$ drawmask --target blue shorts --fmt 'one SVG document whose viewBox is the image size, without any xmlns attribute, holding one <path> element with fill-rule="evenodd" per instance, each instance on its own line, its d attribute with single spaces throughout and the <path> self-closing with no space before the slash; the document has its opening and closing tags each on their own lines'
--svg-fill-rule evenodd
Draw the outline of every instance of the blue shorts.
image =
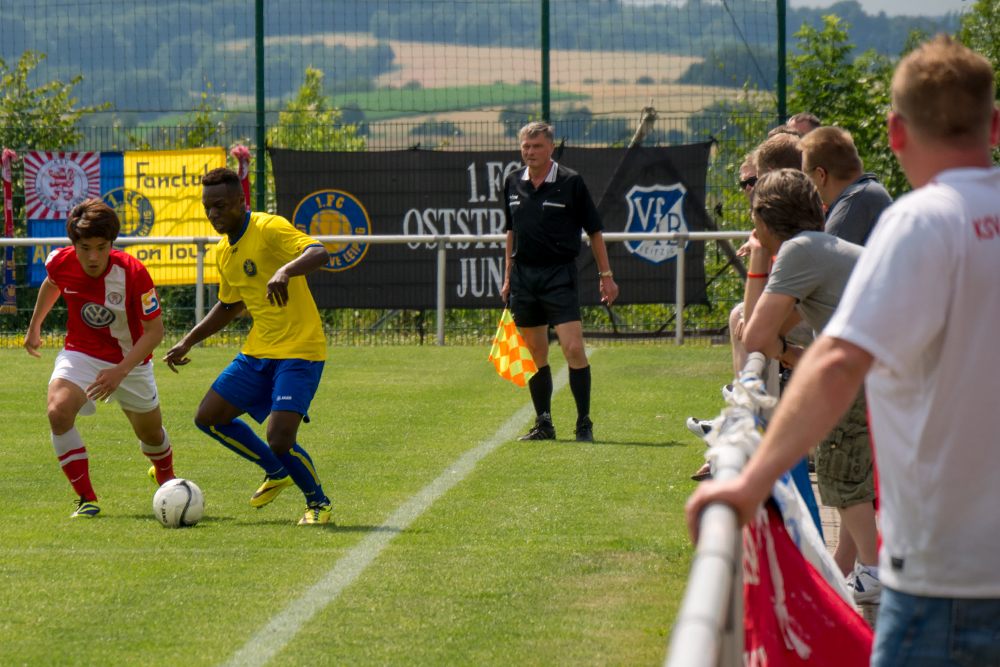
<svg viewBox="0 0 1000 667">
<path fill-rule="evenodd" d="M 296 359 L 261 359 L 240 353 L 214 382 L 211 388 L 224 399 L 249 415 L 259 423 L 263 423 L 272 411 L 287 411 L 296 412 L 303 415 L 304 421 L 308 422 L 308 408 L 318 388 L 325 362 Z"/>
</svg>

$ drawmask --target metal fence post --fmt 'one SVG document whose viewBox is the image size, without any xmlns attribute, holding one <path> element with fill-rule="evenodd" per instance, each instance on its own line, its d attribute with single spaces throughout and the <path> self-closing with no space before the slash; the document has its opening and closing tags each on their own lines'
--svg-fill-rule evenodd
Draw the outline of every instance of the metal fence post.
<svg viewBox="0 0 1000 667">
<path fill-rule="evenodd" d="M 204 261 L 206 249 L 204 240 L 200 240 L 196 242 L 197 251 L 196 260 L 195 316 L 196 324 L 200 323 L 204 318 L 205 307 L 204 296 Z"/>
<path fill-rule="evenodd" d="M 255 0 L 255 74 L 256 84 L 255 88 L 256 106 L 256 168 L 255 197 L 256 203 L 255 210 L 264 212 L 266 208 L 266 159 L 265 145 L 266 141 L 265 130 L 265 99 L 264 8 L 264 0 Z"/>
<path fill-rule="evenodd" d="M 445 237 L 438 237 L 437 268 L 437 345 L 442 347 L 445 343 L 445 334 L 444 330 L 445 314 L 446 262 Z"/>
<path fill-rule="evenodd" d="M 786 0 L 777 0 L 777 55 L 778 71 L 777 90 L 778 124 L 784 124 L 787 120 L 787 80 L 786 59 L 787 55 L 786 36 Z"/>
<path fill-rule="evenodd" d="M 550 106 L 550 13 L 549 0 L 541 0 L 541 106 L 542 118 L 547 122 L 551 121 Z"/>
<path fill-rule="evenodd" d="M 687 238 L 683 236 L 677 238 L 678 250 L 676 257 L 675 296 L 676 308 L 676 314 L 675 319 L 676 331 L 675 336 L 676 344 L 680 346 L 684 344 L 684 315 L 683 313 L 685 301 L 685 254 Z"/>
</svg>

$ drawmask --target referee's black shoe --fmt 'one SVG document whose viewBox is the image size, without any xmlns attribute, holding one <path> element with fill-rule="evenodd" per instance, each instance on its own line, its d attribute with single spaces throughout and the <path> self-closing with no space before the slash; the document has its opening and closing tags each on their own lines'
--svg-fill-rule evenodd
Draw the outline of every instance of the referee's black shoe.
<svg viewBox="0 0 1000 667">
<path fill-rule="evenodd" d="M 594 442 L 593 431 L 593 424 L 588 415 L 578 420 L 575 432 L 577 442 Z"/>
<path fill-rule="evenodd" d="M 532 440 L 541 440 L 556 439 L 556 433 L 549 413 L 546 412 L 536 417 L 535 426 L 529 430 L 527 434 L 518 438 L 519 441 Z"/>
</svg>

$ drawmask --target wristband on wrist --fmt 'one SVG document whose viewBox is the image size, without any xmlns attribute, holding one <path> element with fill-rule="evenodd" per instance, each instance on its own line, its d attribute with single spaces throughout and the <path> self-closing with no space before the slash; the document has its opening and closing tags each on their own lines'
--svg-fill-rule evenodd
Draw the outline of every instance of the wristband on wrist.
<svg viewBox="0 0 1000 667">
<path fill-rule="evenodd" d="M 768 278 L 769 274 L 767 273 L 752 273 L 748 272 L 747 275 L 748 278 L 763 279 Z"/>
</svg>

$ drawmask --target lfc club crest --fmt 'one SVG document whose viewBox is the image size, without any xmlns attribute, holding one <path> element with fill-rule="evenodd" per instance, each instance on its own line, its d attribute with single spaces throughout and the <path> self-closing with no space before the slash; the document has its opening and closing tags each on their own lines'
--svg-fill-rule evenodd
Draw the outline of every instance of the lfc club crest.
<svg viewBox="0 0 1000 667">
<path fill-rule="evenodd" d="M 301 231 L 311 236 L 355 236 L 362 240 L 371 233 L 371 224 L 366 210 L 360 201 L 348 192 L 330 189 L 315 192 L 309 195 L 300 202 L 293 215 L 292 224 Z M 359 264 L 367 251 L 368 243 L 351 243 L 343 244 L 331 243 L 324 245 L 330 257 L 329 262 L 323 269 L 329 271 L 340 271 L 348 269 Z"/>
<path fill-rule="evenodd" d="M 671 185 L 633 186 L 626 196 L 629 209 L 629 215 L 624 232 L 629 233 L 688 233 L 689 228 L 684 212 L 684 207 L 687 191 L 683 184 L 676 183 Z M 657 264 L 674 259 L 678 253 L 678 241 L 652 240 L 631 240 L 624 243 L 629 252 L 650 263 Z"/>
</svg>

